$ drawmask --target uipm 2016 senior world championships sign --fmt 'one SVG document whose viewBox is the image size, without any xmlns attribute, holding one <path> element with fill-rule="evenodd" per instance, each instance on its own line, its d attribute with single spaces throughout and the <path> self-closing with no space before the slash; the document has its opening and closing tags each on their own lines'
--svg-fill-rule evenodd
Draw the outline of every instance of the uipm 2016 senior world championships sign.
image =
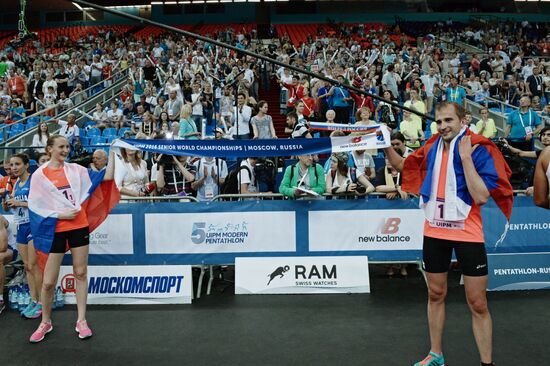
<svg viewBox="0 0 550 366">
<path fill-rule="evenodd" d="M 127 139 L 114 141 L 113 147 L 134 149 L 171 155 L 180 155 L 210 157 L 242 158 L 253 157 L 266 157 L 289 156 L 372 149 L 390 147 L 390 135 L 388 129 L 381 125 L 372 125 L 370 126 L 359 126 L 357 135 L 328 138 L 302 139 L 268 139 L 246 140 L 146 140 Z"/>
</svg>

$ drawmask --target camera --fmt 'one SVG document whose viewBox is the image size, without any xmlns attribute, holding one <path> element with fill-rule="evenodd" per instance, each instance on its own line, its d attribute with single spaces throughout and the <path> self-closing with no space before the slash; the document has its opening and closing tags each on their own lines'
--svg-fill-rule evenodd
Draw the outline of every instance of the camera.
<svg viewBox="0 0 550 366">
<path fill-rule="evenodd" d="M 164 168 L 171 167 L 173 164 L 173 156 L 171 155 L 167 155 L 163 154 L 159 160 L 158 159 L 157 164 L 160 168 L 160 166 L 166 167 Z"/>
</svg>

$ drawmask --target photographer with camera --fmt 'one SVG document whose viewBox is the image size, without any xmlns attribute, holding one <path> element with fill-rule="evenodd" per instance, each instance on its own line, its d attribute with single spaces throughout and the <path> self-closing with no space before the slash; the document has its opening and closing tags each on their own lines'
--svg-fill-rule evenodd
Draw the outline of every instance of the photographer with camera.
<svg viewBox="0 0 550 366">
<path fill-rule="evenodd" d="M 544 127 L 539 134 L 539 138 L 543 146 L 543 150 L 531 151 L 524 151 L 509 145 L 507 141 L 503 139 L 500 140 L 505 148 L 507 148 L 513 156 L 514 155 L 518 156 L 521 158 L 534 159 L 538 159 L 543 151 L 546 147 L 550 146 L 550 127 Z M 525 193 L 528 196 L 532 196 L 534 192 L 534 188 L 532 183 L 534 179 L 530 178 L 530 186 L 526 188 Z"/>
<path fill-rule="evenodd" d="M 189 157 L 185 156 L 176 156 L 161 154 L 157 158 L 156 168 L 152 167 L 151 177 L 151 181 L 156 181 L 157 193 L 164 196 L 177 195 L 185 196 L 193 194 L 191 184 L 195 181 L 196 169 L 193 165 L 188 164 Z"/>
</svg>

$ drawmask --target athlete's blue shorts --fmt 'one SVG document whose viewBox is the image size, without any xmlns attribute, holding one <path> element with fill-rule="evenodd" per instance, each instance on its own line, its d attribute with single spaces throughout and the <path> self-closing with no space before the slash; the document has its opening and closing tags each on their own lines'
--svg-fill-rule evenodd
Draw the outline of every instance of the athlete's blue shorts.
<svg viewBox="0 0 550 366">
<path fill-rule="evenodd" d="M 18 225 L 16 239 L 16 243 L 26 245 L 29 241 L 33 240 L 32 234 L 31 231 L 30 223 L 26 223 Z"/>
</svg>

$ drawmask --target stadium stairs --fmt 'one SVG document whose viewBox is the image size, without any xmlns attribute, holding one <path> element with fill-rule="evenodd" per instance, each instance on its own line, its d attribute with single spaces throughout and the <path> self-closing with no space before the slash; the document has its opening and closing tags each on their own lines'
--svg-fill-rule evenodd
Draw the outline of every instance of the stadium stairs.
<svg viewBox="0 0 550 366">
<path fill-rule="evenodd" d="M 289 136 L 284 132 L 286 124 L 286 117 L 280 113 L 280 87 L 276 79 L 270 79 L 270 86 L 269 90 L 262 88 L 260 89 L 259 94 L 260 100 L 264 100 L 267 101 L 269 107 L 268 114 L 272 117 L 275 130 L 276 130 L 276 135 L 280 138 Z"/>
</svg>

